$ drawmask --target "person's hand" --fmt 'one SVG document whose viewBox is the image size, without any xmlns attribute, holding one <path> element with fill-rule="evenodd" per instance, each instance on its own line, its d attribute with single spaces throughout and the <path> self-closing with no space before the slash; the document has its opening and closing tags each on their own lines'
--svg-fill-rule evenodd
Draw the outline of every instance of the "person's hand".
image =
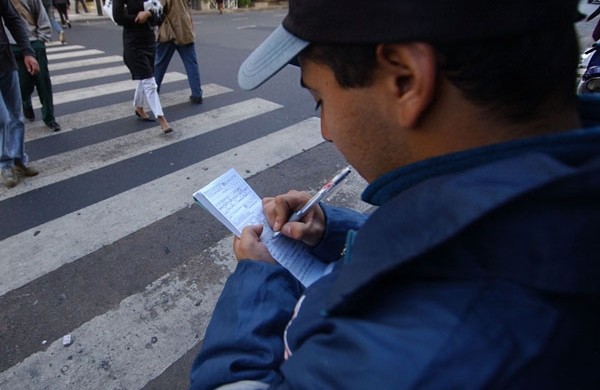
<svg viewBox="0 0 600 390">
<path fill-rule="evenodd" d="M 29 73 L 32 75 L 38 74 L 39 70 L 39 65 L 35 57 L 34 57 L 30 55 L 26 55 L 28 56 L 24 56 L 24 64 L 27 71 Z"/>
<path fill-rule="evenodd" d="M 142 24 L 146 23 L 147 21 L 151 16 L 152 15 L 150 11 L 141 11 L 136 15 L 135 22 L 135 23 Z"/>
<path fill-rule="evenodd" d="M 264 244 L 259 240 L 263 230 L 263 225 L 251 225 L 244 228 L 240 237 L 234 237 L 233 247 L 237 260 L 251 260 L 260 261 L 273 264 L 276 264 L 276 260 L 272 256 Z"/>
<path fill-rule="evenodd" d="M 301 241 L 310 246 L 316 246 L 321 240 L 325 230 L 325 217 L 321 207 L 317 205 L 311 208 L 301 220 L 297 222 L 287 222 L 292 213 L 301 208 L 311 197 L 309 193 L 292 190 L 285 194 L 274 197 L 268 197 L 263 199 L 263 209 L 268 222 L 274 231 L 279 231 L 284 235 L 293 239 Z"/>
</svg>

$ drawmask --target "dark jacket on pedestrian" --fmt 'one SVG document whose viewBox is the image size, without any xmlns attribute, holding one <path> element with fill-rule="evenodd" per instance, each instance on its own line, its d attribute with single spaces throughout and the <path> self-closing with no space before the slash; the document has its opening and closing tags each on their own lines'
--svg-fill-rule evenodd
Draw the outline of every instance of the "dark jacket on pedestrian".
<svg viewBox="0 0 600 390">
<path fill-rule="evenodd" d="M 275 388 L 314 389 L 503 389 L 596 389 L 600 387 L 600 282 L 600 241 L 597 236 L 600 219 L 600 126 L 519 140 L 451 154 L 403 167 L 372 182 L 363 193 L 364 200 L 380 207 L 368 218 L 350 211 L 324 206 L 327 224 L 325 239 L 314 251 L 323 260 L 338 260 L 334 271 L 304 290 L 282 266 L 252 261 L 240 261 L 224 287 L 191 374 L 192 389 L 206 389 L 244 380 L 268 384 Z M 591 122 L 599 123 L 600 104 L 592 102 L 583 106 Z M 358 229 L 348 234 L 345 245 L 341 239 L 352 228 Z"/>
<path fill-rule="evenodd" d="M 10 0 L 0 0 L 0 13 L 4 26 L 8 29 L 24 55 L 34 56 L 34 52 L 30 44 L 28 34 L 27 27 L 24 23 L 12 4 Z M 0 72 L 12 71 L 18 69 L 10 47 L 9 40 L 4 28 L 0 28 Z"/>
<path fill-rule="evenodd" d="M 113 15 L 115 23 L 123 27 L 123 55 L 124 61 L 131 73 L 132 79 L 139 80 L 150 78 L 154 76 L 155 36 L 154 29 L 150 23 L 135 23 L 136 16 L 139 12 L 144 11 L 144 0 L 114 0 L 113 5 Z"/>
</svg>

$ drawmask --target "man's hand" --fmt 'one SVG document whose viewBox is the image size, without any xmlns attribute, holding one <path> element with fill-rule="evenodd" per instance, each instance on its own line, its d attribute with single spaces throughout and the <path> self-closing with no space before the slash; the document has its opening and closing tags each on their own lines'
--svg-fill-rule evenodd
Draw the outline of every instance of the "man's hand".
<svg viewBox="0 0 600 390">
<path fill-rule="evenodd" d="M 24 56 L 24 64 L 27 71 L 29 73 L 32 75 L 38 74 L 39 70 L 39 65 L 35 57 L 34 57 L 30 55 L 26 55 L 28 56 Z"/>
<path fill-rule="evenodd" d="M 251 225 L 244 228 L 240 237 L 234 237 L 233 247 L 237 260 L 242 260 L 246 259 L 249 260 L 262 261 L 267 263 L 276 264 L 276 260 L 272 256 L 264 244 L 259 240 L 263 230 L 263 225 Z"/>
<path fill-rule="evenodd" d="M 263 198 L 263 208 L 269 224 L 275 231 L 279 231 L 286 236 L 303 242 L 309 246 L 315 246 L 320 242 L 324 234 L 325 228 L 325 217 L 321 207 L 317 205 L 311 208 L 309 212 L 299 222 L 287 222 L 292 213 L 302 207 L 311 197 L 309 193 L 292 190 L 285 194 L 274 197 Z"/>
</svg>

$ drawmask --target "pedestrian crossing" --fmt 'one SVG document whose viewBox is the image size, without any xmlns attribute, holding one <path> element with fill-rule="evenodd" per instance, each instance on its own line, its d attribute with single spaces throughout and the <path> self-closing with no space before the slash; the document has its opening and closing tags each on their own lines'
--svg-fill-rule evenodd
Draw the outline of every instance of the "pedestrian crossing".
<svg viewBox="0 0 600 390">
<path fill-rule="evenodd" d="M 286 108 L 281 104 L 257 97 L 235 98 L 213 109 L 203 109 L 170 122 L 176 131 L 167 135 L 161 134 L 158 124 L 133 131 L 131 97 L 135 85 L 122 65 L 122 58 L 77 45 L 48 46 L 51 73 L 60 70 L 65 72 L 52 76 L 53 83 L 65 88 L 54 94 L 55 107 L 89 99 L 89 108 L 56 117 L 63 129 L 60 133 L 49 132 L 40 121 L 27 124 L 26 146 L 62 137 L 74 144 L 63 146 L 64 150 L 37 158 L 31 155 L 33 165 L 42 170 L 38 176 L 23 181 L 13 189 L 0 188 L 0 224 L 4 225 L 0 239 L 0 345 L 0 389 L 140 389 L 198 346 L 224 281 L 235 266 L 231 250 L 231 237 L 210 226 L 201 231 L 218 238 L 187 258 L 171 260 L 168 247 L 177 246 L 182 237 L 170 237 L 161 231 L 162 222 L 171 218 L 194 219 L 199 211 L 190 194 L 232 166 L 246 178 L 263 172 L 322 144 L 319 118 L 309 117 L 219 150 L 187 164 L 104 197 L 100 188 L 87 188 L 85 193 L 97 195 L 98 200 L 48 219 L 38 216 L 35 226 L 12 231 L 9 206 L 24 202 L 41 193 L 58 206 L 60 200 L 50 199 L 72 180 L 106 170 L 116 170 L 119 164 L 181 148 L 199 138 L 269 115 L 276 115 Z M 126 247 L 146 233 L 168 241 L 163 252 L 165 264 L 157 268 L 137 266 L 151 245 Z M 181 89 L 161 94 L 161 102 L 166 109 L 176 109 L 188 103 L 189 91 L 185 83 Z M 125 283 L 107 281 L 106 295 L 121 297 L 113 300 L 99 296 L 88 286 L 109 275 L 116 279 L 127 272 L 140 276 Z M 87 144 L 76 143 L 76 136 L 110 123 L 116 135 Z M 233 96 L 233 90 L 220 84 L 203 84 L 205 99 Z M 70 309 L 60 305 L 63 301 L 98 300 L 82 314 L 76 306 Z M 164 84 L 186 81 L 185 73 L 167 72 Z M 41 315 L 57 329 L 51 334 L 33 319 Z M 85 272 L 81 263 L 104 271 L 98 278 Z M 107 97 L 110 104 L 95 106 L 98 97 Z M 72 336 L 73 344 L 65 347 L 62 335 Z M 88 69 L 99 64 L 113 64 L 100 70 Z M 120 257 L 120 253 L 137 254 L 138 258 Z M 84 81 L 95 85 L 82 88 L 75 86 Z M 348 201 L 348 206 L 366 207 L 355 201 Z M 44 204 L 35 204 L 27 206 L 44 208 Z M 118 291 L 117 285 L 129 291 Z M 66 285 L 56 280 L 69 280 Z M 75 291 L 72 286 L 85 286 Z"/>
</svg>

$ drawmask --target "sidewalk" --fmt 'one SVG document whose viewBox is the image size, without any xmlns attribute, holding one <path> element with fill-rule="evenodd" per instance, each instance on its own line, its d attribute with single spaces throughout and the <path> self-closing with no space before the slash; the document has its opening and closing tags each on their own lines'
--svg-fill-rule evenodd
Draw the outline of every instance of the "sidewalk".
<svg viewBox="0 0 600 390">
<path fill-rule="evenodd" d="M 72 23 L 89 22 L 109 19 L 107 15 L 98 15 L 98 11 L 96 9 L 95 3 L 86 3 L 88 8 L 88 13 L 81 12 L 79 13 L 75 13 L 73 4 L 68 11 L 69 18 Z M 281 9 L 283 10 L 287 9 L 288 5 L 287 1 L 281 1 L 277 3 L 264 1 L 262 2 L 257 2 L 255 7 L 246 7 L 234 9 L 224 9 L 224 14 L 233 13 L 264 10 Z M 217 10 L 213 8 L 204 8 L 200 9 L 189 9 L 193 15 L 200 14 L 218 14 Z M 204 4 L 203 7 L 207 7 Z"/>
</svg>

